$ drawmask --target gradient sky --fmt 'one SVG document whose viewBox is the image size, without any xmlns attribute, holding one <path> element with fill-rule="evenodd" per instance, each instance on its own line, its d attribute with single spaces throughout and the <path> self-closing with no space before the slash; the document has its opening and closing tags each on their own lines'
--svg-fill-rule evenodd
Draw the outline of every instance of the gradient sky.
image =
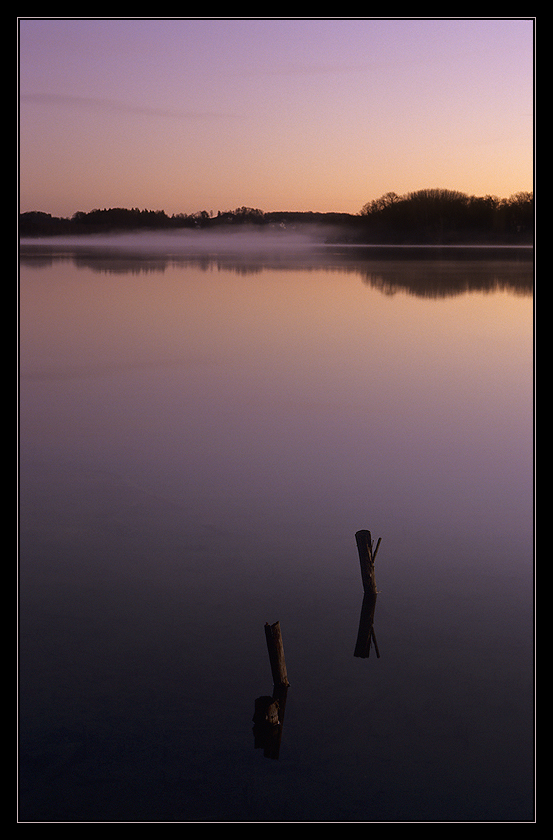
<svg viewBox="0 0 553 840">
<path fill-rule="evenodd" d="M 20 212 L 38 210 L 65 217 L 103 207 L 132 207 L 176 213 L 213 212 L 244 206 L 273 210 L 358 212 L 365 203 L 391 190 L 399 194 L 434 187 L 502 197 L 533 189 L 534 19 L 524 19 L 245 19 L 19 18 L 20 120 Z"/>
</svg>

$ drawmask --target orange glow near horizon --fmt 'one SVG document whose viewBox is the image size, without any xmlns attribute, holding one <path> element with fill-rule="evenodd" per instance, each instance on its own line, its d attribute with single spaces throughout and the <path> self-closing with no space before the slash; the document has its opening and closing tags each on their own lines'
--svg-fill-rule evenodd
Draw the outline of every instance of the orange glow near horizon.
<svg viewBox="0 0 553 840">
<path fill-rule="evenodd" d="M 533 189 L 533 19 L 374 19 L 224 19 L 57 19 L 20 19 L 20 211 L 38 210 L 60 216 L 106 207 L 136 207 L 174 213 L 215 212 L 245 205 L 262 209 L 357 213 L 365 203 L 391 190 L 399 194 L 425 188 L 453 189 L 472 195 L 507 196 Z"/>
</svg>

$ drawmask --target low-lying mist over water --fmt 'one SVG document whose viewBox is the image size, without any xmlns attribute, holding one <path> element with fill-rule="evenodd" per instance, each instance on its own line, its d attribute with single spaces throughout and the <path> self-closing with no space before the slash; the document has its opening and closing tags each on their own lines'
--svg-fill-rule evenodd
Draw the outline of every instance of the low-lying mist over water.
<svg viewBox="0 0 553 840">
<path fill-rule="evenodd" d="M 533 248 L 524 246 L 486 245 L 465 246 L 356 244 L 335 241 L 335 227 L 310 224 L 287 227 L 265 228 L 243 226 L 235 229 L 211 230 L 147 231 L 76 236 L 60 236 L 22 239 L 20 253 L 21 265 L 38 267 L 58 259 L 70 259 L 78 266 L 114 274 L 130 271 L 163 272 L 171 266 L 186 265 L 204 270 L 217 269 L 254 274 L 273 267 L 287 271 L 319 268 L 326 271 L 345 271 L 357 273 L 365 283 L 390 293 L 402 289 L 424 296 L 456 294 L 471 289 L 509 288 L 523 294 L 531 293 L 533 288 Z"/>
<path fill-rule="evenodd" d="M 42 246 L 68 248 L 109 249 L 134 252 L 138 255 L 148 253 L 170 256 L 205 252 L 261 254 L 273 251 L 296 253 L 302 250 L 311 250 L 333 241 L 337 231 L 333 228 L 317 225 L 303 225 L 291 228 L 276 226 L 271 228 L 242 225 L 238 228 L 161 231 L 119 232 L 95 234 L 29 238 L 22 238 L 21 243 L 25 248 Z"/>
</svg>

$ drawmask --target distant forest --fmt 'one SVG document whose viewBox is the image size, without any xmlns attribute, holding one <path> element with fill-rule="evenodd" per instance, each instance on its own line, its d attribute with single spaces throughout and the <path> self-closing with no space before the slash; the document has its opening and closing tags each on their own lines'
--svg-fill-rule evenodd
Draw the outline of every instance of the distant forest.
<svg viewBox="0 0 553 840">
<path fill-rule="evenodd" d="M 116 208 L 77 212 L 70 218 L 55 217 L 45 212 L 26 212 L 19 216 L 19 236 L 27 237 L 92 234 L 118 232 L 189 229 L 217 229 L 240 225 L 292 229 L 316 224 L 326 230 L 327 242 L 362 244 L 532 244 L 534 235 L 534 206 L 533 193 L 519 192 L 504 200 L 490 195 L 479 197 L 444 189 L 426 189 L 402 195 L 390 192 L 366 204 L 358 214 L 303 212 L 268 212 L 248 207 L 242 207 L 229 211 L 208 212 L 204 210 L 196 213 L 168 215 L 163 211 Z"/>
</svg>

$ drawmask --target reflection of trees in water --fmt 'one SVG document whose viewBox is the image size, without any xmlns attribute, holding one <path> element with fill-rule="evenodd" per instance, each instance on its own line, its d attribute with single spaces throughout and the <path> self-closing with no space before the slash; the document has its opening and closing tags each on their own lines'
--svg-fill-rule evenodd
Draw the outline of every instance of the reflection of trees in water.
<svg viewBox="0 0 553 840">
<path fill-rule="evenodd" d="M 397 293 L 407 293 L 414 296 L 429 298 L 443 298 L 476 291 L 485 292 L 508 291 L 525 296 L 533 292 L 533 269 L 494 261 L 487 265 L 480 263 L 465 263 L 460 266 L 454 263 L 448 263 L 441 266 L 422 266 L 413 263 L 407 270 L 404 265 L 400 267 L 380 267 L 378 271 L 370 269 L 363 273 L 363 283 L 391 297 Z"/>
<path fill-rule="evenodd" d="M 143 251 L 66 246 L 34 245 L 22 247 L 20 256 L 21 264 L 31 268 L 49 267 L 60 261 L 71 262 L 79 269 L 84 268 L 98 273 L 115 274 L 137 274 L 162 273 L 171 268 L 191 268 L 207 272 L 229 272 L 241 276 L 256 275 L 268 270 L 309 272 L 346 273 L 359 276 L 364 284 L 386 295 L 406 293 L 420 297 L 441 298 L 473 291 L 491 292 L 505 290 L 525 296 L 533 292 L 533 250 L 525 248 L 458 248 L 352 249 L 328 248 L 285 251 L 222 254 L 213 252 L 162 255 Z"/>
<path fill-rule="evenodd" d="M 41 252 L 36 253 L 22 252 L 20 258 L 20 264 L 27 268 L 36 269 L 50 268 L 59 263 L 71 264 L 78 269 L 87 269 L 95 273 L 118 274 L 135 274 L 164 273 L 170 264 L 167 260 L 149 258 L 145 259 L 129 256 L 113 257 L 105 254 L 87 253 L 60 253 L 56 251 L 49 254 Z"/>
</svg>

